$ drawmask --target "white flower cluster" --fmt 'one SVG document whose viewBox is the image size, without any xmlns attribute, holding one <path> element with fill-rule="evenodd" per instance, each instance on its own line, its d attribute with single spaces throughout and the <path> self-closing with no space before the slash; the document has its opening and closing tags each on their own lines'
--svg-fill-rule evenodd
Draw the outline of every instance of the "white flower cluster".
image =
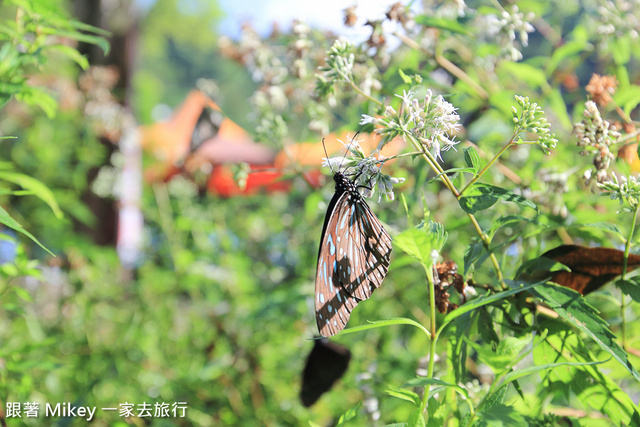
<svg viewBox="0 0 640 427">
<path fill-rule="evenodd" d="M 584 118 L 580 123 L 574 124 L 574 131 L 578 139 L 577 145 L 581 147 L 592 147 L 591 151 L 595 151 L 594 161 L 597 182 L 603 182 L 607 177 L 607 170 L 611 162 L 615 157 L 610 150 L 610 145 L 617 143 L 621 135 L 609 122 L 603 119 L 599 111 L 595 102 L 590 100 L 585 103 Z M 590 154 L 586 150 L 580 153 L 584 155 Z"/>
<path fill-rule="evenodd" d="M 627 36 L 634 40 L 639 39 L 640 17 L 637 12 L 640 6 L 640 1 L 636 0 L 598 0 L 597 14 L 595 14 L 596 24 L 596 31 L 605 47 L 609 39 L 623 36 Z"/>
<path fill-rule="evenodd" d="M 405 178 L 392 177 L 381 172 L 381 166 L 385 160 L 375 151 L 366 157 L 362 148 L 357 140 L 354 138 L 346 142 L 340 141 L 347 149 L 352 154 L 348 157 L 344 156 L 340 157 L 324 158 L 321 166 L 330 167 L 332 171 L 336 171 L 343 167 L 346 170 L 353 169 L 353 171 L 348 173 L 349 176 L 355 176 L 355 184 L 367 190 L 362 193 L 366 197 L 372 197 L 378 188 L 379 196 L 379 202 L 384 194 L 388 201 L 394 200 L 393 185 L 404 182 Z"/>
<path fill-rule="evenodd" d="M 531 102 L 528 97 L 516 95 L 515 98 L 521 108 L 521 112 L 514 106 L 512 106 L 512 119 L 516 127 L 516 134 L 524 131 L 536 134 L 538 139 L 538 144 L 545 153 L 549 154 L 550 150 L 556 147 L 558 141 L 554 134 L 550 132 L 551 125 L 547 120 L 541 107 L 535 102 Z"/>
<path fill-rule="evenodd" d="M 519 48 L 515 43 L 517 38 L 521 46 L 525 47 L 528 46 L 528 33 L 534 32 L 534 27 L 528 22 L 534 19 L 534 13 L 522 14 L 516 5 L 512 5 L 510 10 L 504 9 L 501 13 L 499 17 L 494 15 L 486 15 L 484 18 L 484 25 L 478 27 L 489 37 L 494 37 L 502 49 L 501 56 L 514 61 L 518 61 L 523 58 Z"/>
<path fill-rule="evenodd" d="M 374 131 L 384 136 L 378 148 L 380 148 L 396 136 L 402 136 L 407 133 L 428 147 L 434 156 L 442 160 L 441 153 L 454 147 L 459 141 L 455 141 L 454 138 L 460 128 L 459 122 L 460 118 L 455 107 L 440 95 L 434 97 L 430 88 L 423 99 L 418 99 L 412 91 L 403 91 L 403 95 L 395 95 L 403 100 L 399 113 L 393 107 L 387 106 L 383 115 L 377 118 L 363 114 L 360 124 L 374 124 L 379 127 Z"/>
<path fill-rule="evenodd" d="M 632 210 L 636 210 L 638 207 L 640 199 L 640 184 L 635 176 L 621 176 L 619 181 L 615 173 L 611 175 L 609 180 L 598 184 L 599 187 L 604 190 L 604 194 L 609 194 L 611 199 L 616 200 L 620 200 L 621 205 L 625 201 L 627 202 Z"/>
</svg>

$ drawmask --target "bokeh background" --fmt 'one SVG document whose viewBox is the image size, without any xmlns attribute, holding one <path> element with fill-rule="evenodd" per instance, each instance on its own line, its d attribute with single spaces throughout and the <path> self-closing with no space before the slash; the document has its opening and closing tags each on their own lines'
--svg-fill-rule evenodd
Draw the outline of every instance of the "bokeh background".
<svg viewBox="0 0 640 427">
<path fill-rule="evenodd" d="M 518 67 L 499 66 L 508 38 L 489 41 L 473 36 L 474 47 L 454 39 L 473 27 L 472 15 L 460 15 L 460 2 L 413 2 L 409 8 L 428 29 L 416 36 L 425 52 L 405 42 L 412 30 L 399 18 L 391 22 L 392 1 L 360 1 L 350 26 L 344 26 L 352 1 L 77 0 L 61 2 L 49 0 L 41 4 L 70 20 L 109 31 L 104 35 L 76 27 L 109 42 L 109 52 L 92 38 L 65 37 L 63 24 L 53 43 L 77 49 L 88 61 L 86 68 L 64 50 L 47 52 L 46 61 L 29 65 L 26 83 L 51 95 L 54 107 L 37 97 L 16 97 L 0 109 L 0 133 L 17 139 L 2 140 L 0 170 L 10 167 L 47 185 L 55 199 L 55 206 L 29 194 L 2 194 L 2 205 L 41 245 L 7 228 L 0 246 L 0 409 L 2 426 L 85 425 L 87 421 L 71 417 L 5 418 L 7 402 L 59 403 L 99 407 L 91 426 L 335 425 L 342 414 L 357 407 L 354 425 L 381 425 L 409 418 L 413 404 L 385 394 L 388 384 L 401 385 L 426 368 L 427 339 L 409 328 L 394 327 L 333 339 L 352 353 L 345 377 L 309 409 L 300 400 L 302 373 L 316 333 L 313 297 L 318 245 L 326 208 L 334 189 L 329 170 L 321 168 L 323 136 L 331 154 L 340 152 L 339 140 L 361 129 L 366 140 L 371 129 L 359 125 L 362 113 L 375 114 L 373 103 L 349 90 L 324 99 L 315 96 L 314 75 L 337 36 L 361 46 L 381 73 L 371 75 L 366 67 L 356 70 L 365 87 L 397 106 L 404 86 L 398 70 L 423 75 L 426 84 L 458 107 L 463 123 L 459 140 L 483 141 L 482 149 L 495 152 L 510 137 L 514 93 L 539 98 L 562 144 L 551 157 L 528 145 L 513 150 L 491 178 L 516 187 L 541 206 L 544 223 L 617 222 L 617 203 L 592 193 L 567 192 L 567 179 L 575 184 L 592 162 L 571 141 L 572 123 L 580 121 L 588 83 L 593 73 L 626 70 L 628 84 L 638 80 L 637 41 L 630 30 L 636 11 L 630 11 L 609 36 L 623 34 L 609 50 L 603 33 L 587 31 L 608 15 L 596 13 L 598 4 L 522 2 L 522 9 L 538 12 L 537 31 L 531 34 Z M 474 233 L 452 196 L 434 181 L 425 166 L 408 159 L 389 166 L 389 173 L 407 178 L 398 200 L 370 204 L 393 235 L 428 216 L 445 224 L 450 238 L 444 254 L 461 265 Z M 427 324 L 428 294 L 423 270 L 406 255 L 394 253 L 388 278 L 371 300 L 354 310 L 349 325 L 363 325 L 369 320 L 406 316 Z M 99 408 L 158 402 L 187 403 L 186 417 L 128 417 Z M 544 252 L 544 245 L 532 238 L 515 242 L 505 254 L 505 272 L 512 276 L 520 262 Z M 2 21 L 18 22 L 32 2 L 9 1 L 0 5 Z M 445 55 L 486 87 L 480 92 L 446 69 Z M 580 243 L 608 243 L 605 230 L 574 231 Z M 616 305 L 600 301 L 603 316 L 616 317 Z M 477 370 L 469 387 L 482 391 L 484 374 Z M 477 270 L 477 283 L 495 281 L 491 271 Z M 463 166 L 461 150 L 446 165 Z M 546 248 L 562 242 L 562 236 L 553 234 Z M 439 370 L 446 372 L 444 339 Z M 481 224 L 488 230 L 494 219 L 485 217 Z M 403 150 L 399 142 L 390 145 L 391 153 Z M 565 41 L 569 47 L 556 54 Z"/>
</svg>

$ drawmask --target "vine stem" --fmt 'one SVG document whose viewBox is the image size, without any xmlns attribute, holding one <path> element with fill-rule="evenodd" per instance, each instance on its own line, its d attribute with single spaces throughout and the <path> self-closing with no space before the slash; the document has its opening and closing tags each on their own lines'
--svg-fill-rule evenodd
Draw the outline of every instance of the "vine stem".
<svg viewBox="0 0 640 427">
<path fill-rule="evenodd" d="M 632 220 L 628 238 L 626 239 L 621 279 L 624 280 L 627 272 L 628 259 L 635 229 L 636 222 L 638 217 L 638 213 L 640 209 L 640 205 L 637 205 L 634 210 L 633 215 L 633 220 Z M 626 314 L 628 303 L 628 299 L 626 294 L 622 293 L 621 298 L 621 336 L 622 346 L 626 351 L 627 345 L 626 333 L 627 319 Z"/>
<path fill-rule="evenodd" d="M 436 347 L 438 335 L 436 324 L 435 287 L 433 272 L 433 265 L 425 269 L 428 283 L 430 308 L 430 323 L 429 327 L 430 331 L 430 342 L 427 378 L 433 378 L 436 354 Z M 424 413 L 427 407 L 431 386 L 426 386 L 421 400 L 420 413 Z"/>
<path fill-rule="evenodd" d="M 383 102 L 375 98 L 361 90 L 351 79 L 349 76 L 344 76 L 343 74 L 343 78 L 345 78 L 352 88 L 358 93 L 365 98 L 375 103 L 379 106 L 383 106 Z"/>
<path fill-rule="evenodd" d="M 432 379 L 434 370 L 436 351 L 436 346 L 438 335 L 436 325 L 436 317 L 435 294 L 435 286 L 433 272 L 433 266 L 426 268 L 426 270 L 429 288 L 430 312 L 430 332 L 431 336 L 430 345 L 430 353 L 427 377 Z"/>
<path fill-rule="evenodd" d="M 514 141 L 517 136 L 519 132 L 516 128 L 516 130 L 510 139 L 500 150 L 487 164 L 478 174 L 468 182 L 466 186 L 462 189 L 460 193 L 461 195 L 476 182 L 480 179 L 487 170 L 498 160 L 501 155 L 511 147 L 514 143 Z"/>
</svg>

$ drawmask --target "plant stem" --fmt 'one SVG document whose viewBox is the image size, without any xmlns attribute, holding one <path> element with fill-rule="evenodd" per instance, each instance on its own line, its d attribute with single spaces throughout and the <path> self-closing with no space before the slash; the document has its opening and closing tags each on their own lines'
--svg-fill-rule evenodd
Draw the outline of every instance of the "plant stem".
<svg viewBox="0 0 640 427">
<path fill-rule="evenodd" d="M 515 139 L 519 132 L 514 132 L 514 133 L 510 140 L 500 150 L 487 164 L 461 191 L 460 194 L 462 194 L 476 182 L 480 179 L 483 174 L 493 165 L 504 152 L 512 146 Z"/>
<path fill-rule="evenodd" d="M 433 271 L 433 264 L 426 268 L 425 268 L 428 284 L 429 291 L 430 319 L 430 342 L 427 378 L 433 378 L 434 369 L 435 363 L 437 338 L 438 338 L 436 323 L 435 289 Z M 425 387 L 421 402 L 420 408 L 422 413 L 426 411 L 431 386 Z"/>
<path fill-rule="evenodd" d="M 431 168 L 439 174 L 442 181 L 449 189 L 456 198 L 456 199 L 460 201 L 461 195 L 450 180 L 443 172 L 444 172 L 436 160 L 428 150 L 407 131 L 404 134 L 407 140 L 412 143 L 417 150 L 421 151 L 423 157 L 427 162 Z M 473 214 L 466 213 L 479 236 L 483 242 L 483 245 L 489 253 L 490 243 L 488 236 L 483 231 Z M 503 289 L 507 288 L 499 263 L 495 254 L 491 253 L 489 256 L 496 272 L 497 278 Z M 513 137 L 510 142 L 498 153 L 500 154 L 506 150 L 513 140 Z M 492 164 L 497 159 L 496 155 L 489 164 Z"/>
<path fill-rule="evenodd" d="M 348 79 L 348 82 L 353 89 L 362 96 L 382 107 L 383 103 L 383 102 L 362 91 L 350 78 L 346 77 L 344 77 Z"/>
<path fill-rule="evenodd" d="M 433 273 L 433 266 L 425 269 L 427 274 L 429 290 L 430 310 L 430 332 L 431 336 L 430 345 L 430 351 L 427 378 L 433 378 L 436 350 L 436 345 L 438 336 L 437 332 L 436 323 L 435 289 Z"/>
<path fill-rule="evenodd" d="M 435 59 L 438 64 L 452 75 L 463 81 L 474 90 L 479 97 L 485 100 L 489 98 L 489 93 L 460 68 L 447 59 L 440 53 L 435 53 Z M 412 39 L 403 34 L 397 32 L 393 34 L 400 39 L 404 44 L 414 49 L 422 52 L 430 56 L 434 54 L 425 49 Z"/>
<path fill-rule="evenodd" d="M 617 142 L 619 143 L 617 144 L 622 144 L 629 140 L 631 140 L 635 138 L 640 134 L 640 130 L 635 130 L 634 132 L 627 134 L 623 135 Z"/>
<path fill-rule="evenodd" d="M 638 217 L 638 213 L 640 209 L 640 205 L 636 206 L 634 211 L 628 238 L 626 239 L 623 263 L 623 268 L 621 276 L 621 279 L 624 280 L 627 272 L 628 260 L 631 244 L 635 230 L 636 221 Z M 626 328 L 627 324 L 626 311 L 628 304 L 628 299 L 626 294 L 622 293 L 621 298 L 621 335 L 622 335 L 621 339 L 623 348 L 627 349 Z"/>
</svg>

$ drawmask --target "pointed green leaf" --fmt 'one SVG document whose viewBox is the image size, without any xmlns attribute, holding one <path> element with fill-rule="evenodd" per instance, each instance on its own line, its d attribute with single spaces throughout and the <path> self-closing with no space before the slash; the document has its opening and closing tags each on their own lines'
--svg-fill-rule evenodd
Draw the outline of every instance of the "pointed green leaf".
<svg viewBox="0 0 640 427">
<path fill-rule="evenodd" d="M 355 406 L 351 408 L 341 415 L 336 426 L 336 427 L 340 427 L 344 426 L 348 422 L 356 418 L 357 415 L 362 402 L 358 402 Z"/>
<path fill-rule="evenodd" d="M 471 193 L 460 198 L 459 202 L 462 209 L 466 212 L 472 214 L 490 207 L 494 205 L 499 200 L 503 200 L 509 202 L 513 202 L 521 206 L 532 208 L 538 212 L 537 206 L 532 202 L 514 193 L 502 188 L 486 184 L 479 183 L 475 185 L 472 189 L 465 194 Z"/>
<path fill-rule="evenodd" d="M 597 311 L 577 292 L 571 289 L 550 283 L 546 283 L 535 287 L 531 292 L 547 304 L 563 318 L 595 341 L 604 350 L 613 356 L 636 380 L 640 382 L 640 375 L 629 360 L 625 351 L 615 341 L 615 336 L 610 330 L 606 322 L 599 316 Z"/>
<path fill-rule="evenodd" d="M 635 302 L 640 302 L 640 276 L 636 276 L 628 280 L 624 280 L 620 279 L 615 282 L 615 286 L 619 288 L 624 294 L 630 296 Z"/>
<path fill-rule="evenodd" d="M 521 283 L 515 283 L 512 285 L 513 289 L 493 294 L 486 296 L 482 296 L 476 299 L 469 301 L 446 315 L 441 324 L 437 334 L 439 336 L 444 327 L 450 322 L 456 318 L 479 307 L 483 306 L 524 291 L 530 291 L 535 287 L 545 283 L 543 282 L 536 282 L 525 286 Z"/>
<path fill-rule="evenodd" d="M 582 366 L 595 365 L 600 364 L 605 362 L 597 361 L 592 362 L 565 362 L 548 364 L 532 366 L 522 369 L 515 369 L 513 370 L 503 377 L 503 382 L 505 385 L 512 381 L 516 380 L 523 377 L 536 373 L 547 370 L 551 370 L 557 367 L 562 366 Z"/>
<path fill-rule="evenodd" d="M 57 203 L 53 194 L 49 188 L 40 181 L 24 174 L 7 171 L 0 171 L 0 180 L 4 180 L 21 186 L 25 190 L 32 192 L 32 194 L 44 201 L 52 210 L 58 219 L 64 217 Z"/>
<path fill-rule="evenodd" d="M 390 386 L 385 392 L 387 394 L 394 397 L 410 402 L 419 407 L 421 403 L 420 397 L 414 392 L 404 389 Z"/>
<path fill-rule="evenodd" d="M 468 147 L 464 149 L 464 159 L 467 166 L 473 169 L 475 175 L 477 174 L 480 168 L 480 159 L 479 155 L 477 151 L 474 147 Z"/>
<path fill-rule="evenodd" d="M 466 398 L 468 398 L 467 390 L 457 385 L 448 383 L 439 379 L 422 377 L 418 377 L 408 381 L 402 387 L 424 387 L 434 385 L 445 387 L 450 387 L 455 389 L 457 393 Z"/>
<path fill-rule="evenodd" d="M 433 263 L 433 251 L 440 252 L 446 241 L 447 235 L 442 225 L 433 221 L 429 221 L 428 225 L 422 223 L 416 227 L 407 230 L 394 237 L 394 246 L 399 248 L 419 261 L 426 268 L 430 268 Z"/>
<path fill-rule="evenodd" d="M 485 252 L 484 247 L 482 241 L 476 241 L 475 243 L 471 243 L 465 250 L 464 257 L 464 267 L 463 276 L 466 276 L 470 268 L 480 259 L 481 255 Z"/>
<path fill-rule="evenodd" d="M 418 407 L 414 409 L 414 410 L 411 414 L 408 421 L 408 425 L 411 427 L 426 427 L 424 416 L 420 407 Z"/>
<path fill-rule="evenodd" d="M 420 329 L 430 338 L 430 333 L 424 326 L 417 322 L 411 319 L 405 318 L 392 318 L 392 319 L 377 321 L 371 321 L 370 324 L 346 329 L 339 334 L 344 335 L 359 332 L 367 330 L 385 327 L 395 325 L 411 325 L 416 327 Z"/>
<path fill-rule="evenodd" d="M 27 236 L 28 237 L 46 251 L 50 254 L 54 255 L 44 246 L 30 233 L 23 228 L 16 220 L 12 218 L 4 208 L 0 207 L 0 222 L 8 227 L 13 229 Z"/>
</svg>

